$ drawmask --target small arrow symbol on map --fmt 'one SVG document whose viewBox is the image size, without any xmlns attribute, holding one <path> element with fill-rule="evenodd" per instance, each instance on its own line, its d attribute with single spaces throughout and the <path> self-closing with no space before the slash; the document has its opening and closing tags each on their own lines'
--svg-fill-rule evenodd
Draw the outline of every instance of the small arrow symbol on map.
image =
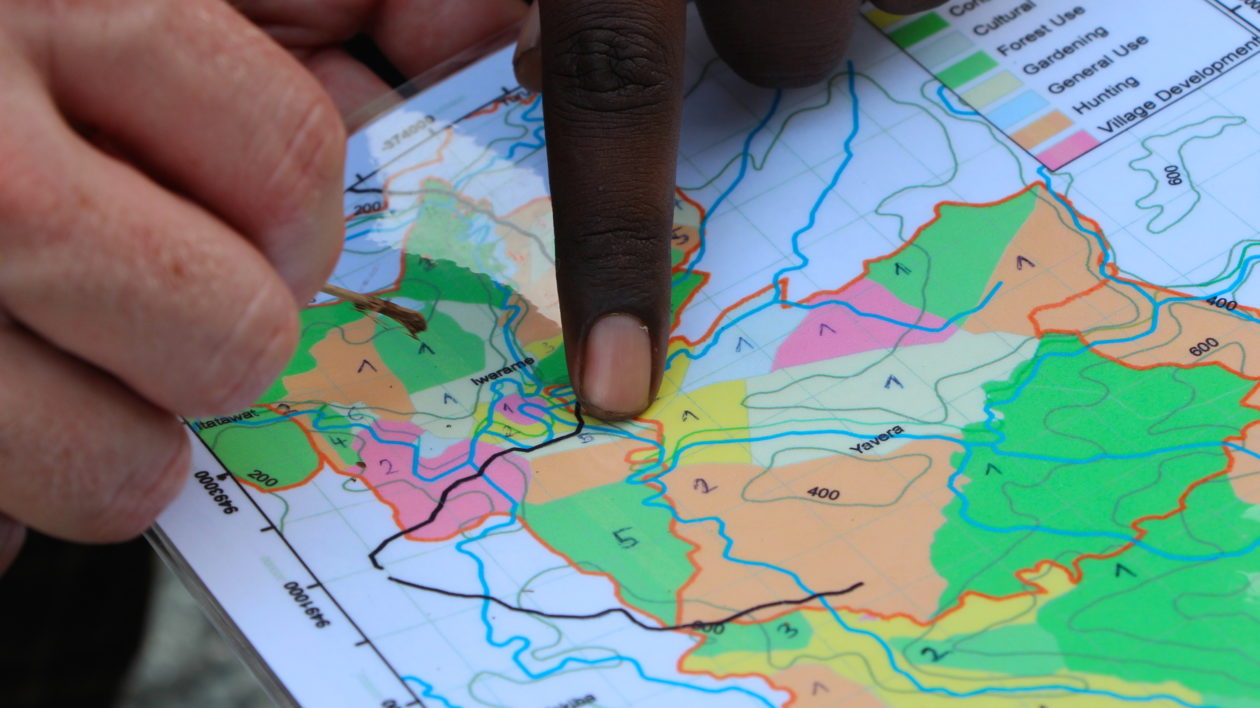
<svg viewBox="0 0 1260 708">
<path fill-rule="evenodd" d="M 819 336 L 823 336 L 824 332 L 828 332 L 835 335 L 836 331 L 832 327 L 824 323 L 820 325 L 819 332 Z"/>
<path fill-rule="evenodd" d="M 1035 268 L 1036 264 L 1029 259 L 1019 254 L 1016 259 L 1016 264 L 1017 270 L 1023 270 L 1026 263 L 1030 268 Z"/>
<path fill-rule="evenodd" d="M 1136 577 L 1136 573 L 1121 563 L 1116 563 L 1114 575 L 1118 578 L 1123 573 L 1127 574 L 1132 577 Z"/>
<path fill-rule="evenodd" d="M 370 368 L 374 372 L 378 371 L 376 367 L 368 360 L 364 359 L 358 368 L 357 373 L 363 373 L 365 368 Z"/>
<path fill-rule="evenodd" d="M 826 685 L 818 681 L 814 681 L 812 688 L 811 695 L 817 695 L 820 691 L 825 692 L 830 692 Z"/>
<path fill-rule="evenodd" d="M 745 346 L 751 348 L 755 346 L 746 339 L 742 337 L 739 337 L 737 343 L 736 352 L 742 352 Z"/>
<path fill-rule="evenodd" d="M 910 269 L 898 261 L 895 265 L 895 273 L 899 275 L 912 273 Z"/>
<path fill-rule="evenodd" d="M 904 385 L 900 381 L 895 375 L 890 375 L 886 381 L 884 388 L 889 390 L 894 384 L 898 387 L 904 389 Z"/>
<path fill-rule="evenodd" d="M 1001 475 L 1003 474 L 1001 470 L 996 466 L 992 463 L 989 463 L 986 468 L 985 475 L 988 476 L 994 473 Z"/>
</svg>

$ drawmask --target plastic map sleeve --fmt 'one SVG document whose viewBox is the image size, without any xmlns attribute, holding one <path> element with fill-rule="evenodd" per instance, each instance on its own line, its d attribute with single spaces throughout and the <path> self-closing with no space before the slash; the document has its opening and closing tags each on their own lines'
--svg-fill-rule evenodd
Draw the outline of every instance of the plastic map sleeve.
<svg viewBox="0 0 1260 708">
<path fill-rule="evenodd" d="M 673 329 L 662 396 L 641 419 L 614 425 L 582 417 L 566 377 L 558 317 L 541 99 L 516 87 L 507 52 L 492 56 L 422 94 L 353 135 L 345 187 L 345 250 L 332 283 L 422 311 L 430 327 L 418 338 L 325 295 L 304 311 L 300 350 L 258 404 L 233 416 L 187 421 L 197 452 L 183 495 L 160 519 L 157 535 L 283 699 L 310 706 L 575 708 L 579 706 L 1151 706 L 1260 706 L 1260 286 L 1252 269 L 1260 256 L 1260 2 L 1197 0 L 968 0 L 909 18 L 865 8 L 846 61 L 824 85 L 782 92 L 748 87 L 717 59 L 692 18 L 674 230 Z"/>
</svg>

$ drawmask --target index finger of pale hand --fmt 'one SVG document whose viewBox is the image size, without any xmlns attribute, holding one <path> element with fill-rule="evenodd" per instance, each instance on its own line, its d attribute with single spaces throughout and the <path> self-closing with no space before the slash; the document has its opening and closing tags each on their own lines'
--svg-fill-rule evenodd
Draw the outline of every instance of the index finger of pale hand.
<svg viewBox="0 0 1260 708">
<path fill-rule="evenodd" d="M 611 419 L 632 417 L 646 409 L 659 386 L 668 337 L 671 268 L 670 251 L 676 159 L 681 110 L 685 6 L 683 0 L 539 0 L 543 94 L 556 239 L 557 274 L 569 371 L 580 398 L 592 414 Z"/>
</svg>

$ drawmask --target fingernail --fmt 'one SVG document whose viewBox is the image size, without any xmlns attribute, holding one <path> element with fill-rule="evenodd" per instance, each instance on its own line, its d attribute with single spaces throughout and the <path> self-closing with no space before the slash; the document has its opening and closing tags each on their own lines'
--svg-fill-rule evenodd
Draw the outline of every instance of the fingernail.
<svg viewBox="0 0 1260 708">
<path fill-rule="evenodd" d="M 517 78 L 523 87 L 536 92 L 541 90 L 541 57 L 538 47 L 540 40 L 540 18 L 537 2 L 529 9 L 520 31 L 513 59 L 513 64 Z"/>
<path fill-rule="evenodd" d="M 628 417 L 642 412 L 649 404 L 652 360 L 651 341 L 648 329 L 637 318 L 623 314 L 610 314 L 598 320 L 588 334 L 582 366 L 582 395 L 587 403 L 610 417 Z"/>
</svg>

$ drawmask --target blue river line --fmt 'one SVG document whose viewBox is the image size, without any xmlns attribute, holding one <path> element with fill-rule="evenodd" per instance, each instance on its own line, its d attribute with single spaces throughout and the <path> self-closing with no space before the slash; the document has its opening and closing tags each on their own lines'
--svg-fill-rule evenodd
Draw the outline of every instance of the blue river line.
<svg viewBox="0 0 1260 708">
<path fill-rule="evenodd" d="M 958 116 L 969 117 L 979 117 L 981 114 L 975 111 L 957 108 L 947 94 L 946 88 L 943 84 L 938 87 L 936 93 L 947 111 Z"/>
</svg>

